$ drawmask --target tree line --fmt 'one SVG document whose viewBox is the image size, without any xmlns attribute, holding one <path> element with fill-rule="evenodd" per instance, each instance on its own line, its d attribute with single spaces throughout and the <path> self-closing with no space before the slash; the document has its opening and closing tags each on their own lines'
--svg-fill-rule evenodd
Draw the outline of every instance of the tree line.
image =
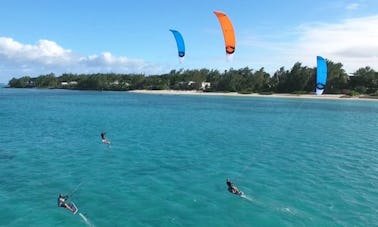
<svg viewBox="0 0 378 227">
<path fill-rule="evenodd" d="M 311 68 L 303 65 L 297 61 L 290 70 L 286 70 L 283 66 L 272 75 L 268 73 L 262 68 L 258 70 L 254 70 L 247 67 L 238 69 L 231 69 L 220 72 L 219 70 L 199 69 L 183 70 L 172 70 L 168 73 L 159 75 L 129 74 L 104 73 L 90 74 L 69 74 L 65 73 L 60 76 L 56 76 L 52 73 L 33 78 L 29 76 L 24 76 L 18 79 L 12 78 L 9 82 L 9 87 L 18 88 L 27 88 L 34 87 L 39 88 L 93 90 L 113 90 L 122 91 L 143 89 L 152 90 L 164 90 L 168 89 L 177 90 L 202 90 L 208 92 L 224 92 L 253 93 L 261 93 L 265 94 L 274 93 L 293 93 L 302 94 L 314 92 L 316 81 L 316 68 Z M 346 74 L 341 63 L 337 63 L 327 60 L 328 76 L 324 93 L 331 94 L 344 94 L 351 95 L 366 94 L 378 96 L 378 73 L 368 66 L 359 69 L 351 75 Z M 207 82 L 206 87 L 202 82 Z"/>
</svg>

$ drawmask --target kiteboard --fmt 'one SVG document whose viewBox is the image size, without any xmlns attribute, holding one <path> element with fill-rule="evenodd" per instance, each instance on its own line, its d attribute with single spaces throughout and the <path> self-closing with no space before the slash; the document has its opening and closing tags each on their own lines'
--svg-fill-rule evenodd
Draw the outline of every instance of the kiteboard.
<svg viewBox="0 0 378 227">
<path fill-rule="evenodd" d="M 231 192 L 231 193 L 239 196 L 243 196 L 245 194 L 241 191 L 236 191 L 238 192 Z"/>
<path fill-rule="evenodd" d="M 244 194 L 243 192 L 238 190 L 234 191 L 230 188 L 229 187 L 228 191 L 233 194 L 241 196 L 245 195 Z"/>
<path fill-rule="evenodd" d="M 245 194 L 241 191 L 238 192 L 234 194 L 237 194 L 235 195 L 243 196 Z"/>
<path fill-rule="evenodd" d="M 69 205 L 71 209 L 72 207 L 73 211 L 72 210 L 73 214 L 76 214 L 78 211 L 78 209 L 74 202 L 71 202 Z"/>
</svg>

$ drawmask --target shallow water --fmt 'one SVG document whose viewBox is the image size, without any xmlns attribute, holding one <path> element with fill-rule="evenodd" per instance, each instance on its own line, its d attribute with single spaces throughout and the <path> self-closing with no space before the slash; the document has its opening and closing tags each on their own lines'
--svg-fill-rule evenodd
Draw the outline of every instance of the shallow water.
<svg viewBox="0 0 378 227">
<path fill-rule="evenodd" d="M 0 89 L 0 226 L 88 226 L 83 219 L 56 206 L 56 198 L 59 193 L 69 194 L 79 185 L 72 198 L 81 212 L 93 226 L 372 226 L 378 224 L 378 157 L 377 152 L 378 102 L 229 97 L 216 97 L 132 94 L 125 92 L 104 92 L 24 89 Z M 224 181 L 229 177 L 250 199 L 245 199 L 228 193 Z M 105 130 L 112 146 L 101 144 L 100 132 Z"/>
</svg>

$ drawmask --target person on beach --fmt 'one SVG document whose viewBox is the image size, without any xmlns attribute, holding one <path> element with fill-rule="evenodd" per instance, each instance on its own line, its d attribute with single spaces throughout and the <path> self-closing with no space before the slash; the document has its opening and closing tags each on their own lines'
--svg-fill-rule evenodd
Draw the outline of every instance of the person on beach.
<svg viewBox="0 0 378 227">
<path fill-rule="evenodd" d="M 107 133 L 103 132 L 101 134 L 102 143 L 106 144 L 110 144 L 110 141 L 106 138 L 106 134 Z"/>
<path fill-rule="evenodd" d="M 227 178 L 226 183 L 228 187 L 228 191 L 234 194 L 238 195 L 242 195 L 243 193 L 235 186 L 234 186 L 233 182 L 232 182 L 228 179 Z"/>
<path fill-rule="evenodd" d="M 68 195 L 64 196 L 61 194 L 59 194 L 58 201 L 58 207 L 62 207 L 67 209 L 74 213 L 75 213 L 75 211 L 72 207 L 68 205 L 66 201 L 69 197 Z"/>
</svg>

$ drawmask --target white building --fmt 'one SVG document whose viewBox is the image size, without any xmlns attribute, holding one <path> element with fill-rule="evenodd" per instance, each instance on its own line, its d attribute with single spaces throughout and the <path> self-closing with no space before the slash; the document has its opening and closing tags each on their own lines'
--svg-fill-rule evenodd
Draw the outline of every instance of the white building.
<svg viewBox="0 0 378 227">
<path fill-rule="evenodd" d="M 62 83 L 61 81 L 61 86 L 73 86 L 78 85 L 78 82 L 76 81 L 72 81 L 68 82 L 64 81 Z"/>
<path fill-rule="evenodd" d="M 211 83 L 209 82 L 202 82 L 201 85 L 200 89 L 203 90 L 209 89 L 211 87 Z"/>
</svg>

